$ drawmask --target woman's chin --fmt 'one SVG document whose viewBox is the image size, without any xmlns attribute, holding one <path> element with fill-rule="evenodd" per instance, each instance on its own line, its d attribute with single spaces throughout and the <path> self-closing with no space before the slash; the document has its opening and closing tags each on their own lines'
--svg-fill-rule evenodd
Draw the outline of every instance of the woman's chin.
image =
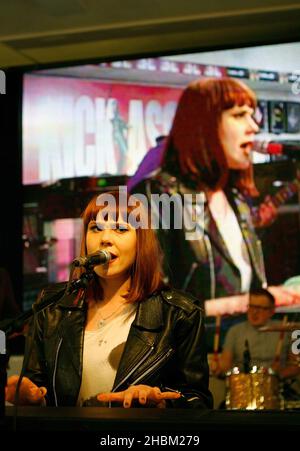
<svg viewBox="0 0 300 451">
<path fill-rule="evenodd" d="M 250 161 L 246 161 L 244 162 L 239 162 L 231 165 L 230 168 L 231 170 L 240 171 L 244 171 L 248 169 L 249 169 L 250 165 Z"/>
<path fill-rule="evenodd" d="M 110 269 L 106 272 L 104 272 L 104 271 L 98 274 L 99 277 L 107 280 L 112 279 L 110 280 L 119 279 L 124 279 L 124 280 L 128 278 L 128 275 L 126 271 L 110 270 Z"/>
</svg>

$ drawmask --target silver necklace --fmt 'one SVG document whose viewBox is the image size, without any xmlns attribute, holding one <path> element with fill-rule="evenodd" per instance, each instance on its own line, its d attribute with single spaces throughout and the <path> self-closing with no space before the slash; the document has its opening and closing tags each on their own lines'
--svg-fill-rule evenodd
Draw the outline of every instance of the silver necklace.
<svg viewBox="0 0 300 451">
<path fill-rule="evenodd" d="M 100 328 L 104 325 L 106 324 L 107 320 L 108 320 L 114 316 L 120 309 L 124 307 L 124 304 L 120 304 L 112 313 L 105 317 L 101 314 L 100 309 L 98 310 L 98 314 L 100 318 L 97 322 L 97 327 Z"/>
</svg>

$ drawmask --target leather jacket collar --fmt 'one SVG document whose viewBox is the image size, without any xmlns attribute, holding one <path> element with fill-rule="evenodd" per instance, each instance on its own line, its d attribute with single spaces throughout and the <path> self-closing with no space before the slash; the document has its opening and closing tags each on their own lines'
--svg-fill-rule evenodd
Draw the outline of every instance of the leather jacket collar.
<svg viewBox="0 0 300 451">
<path fill-rule="evenodd" d="M 138 304 L 136 316 L 133 325 L 142 329 L 149 330 L 154 330 L 160 328 L 163 324 L 163 319 L 161 305 L 160 295 L 155 293 L 143 301 Z M 67 294 L 63 294 L 62 298 L 58 301 L 56 305 L 61 308 L 65 308 L 69 310 L 75 309 L 86 310 L 85 299 L 85 294 L 84 290 L 80 290 L 76 295 L 72 293 L 68 295 Z"/>
</svg>

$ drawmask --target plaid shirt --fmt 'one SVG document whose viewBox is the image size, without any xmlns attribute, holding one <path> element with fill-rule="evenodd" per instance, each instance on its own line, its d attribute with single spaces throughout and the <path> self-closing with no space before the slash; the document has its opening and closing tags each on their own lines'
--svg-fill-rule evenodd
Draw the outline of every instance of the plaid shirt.
<svg viewBox="0 0 300 451">
<path fill-rule="evenodd" d="M 165 263 L 164 267 L 166 275 L 173 286 L 190 292 L 199 299 L 203 301 L 209 299 L 239 294 L 241 293 L 241 276 L 239 270 L 233 261 L 211 214 L 203 192 L 204 201 L 203 224 L 206 232 L 197 240 L 186 240 L 186 228 L 175 229 L 172 223 L 169 230 L 165 230 L 160 227 L 157 232 L 162 247 L 165 255 Z M 254 230 L 249 207 L 243 195 L 235 188 L 231 188 L 225 191 L 228 200 L 237 218 L 248 252 L 252 270 L 251 290 L 266 285 L 265 271 L 261 244 Z M 182 196 L 186 194 L 196 194 L 196 191 L 184 185 L 175 177 L 163 172 L 159 172 L 156 176 L 137 186 L 136 192 L 145 192 L 149 199 L 149 194 L 178 194 Z"/>
</svg>

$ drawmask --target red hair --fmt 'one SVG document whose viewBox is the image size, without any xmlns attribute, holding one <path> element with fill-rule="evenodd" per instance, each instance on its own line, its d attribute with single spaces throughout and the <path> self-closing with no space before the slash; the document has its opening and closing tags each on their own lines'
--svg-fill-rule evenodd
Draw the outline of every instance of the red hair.
<svg viewBox="0 0 300 451">
<path fill-rule="evenodd" d="M 162 252 L 157 237 L 151 227 L 150 218 L 146 210 L 138 199 L 134 206 L 128 206 L 128 195 L 127 198 L 127 216 L 137 207 L 141 207 L 140 211 L 146 217 L 142 219 L 147 221 L 148 227 L 145 228 L 137 227 L 136 230 L 137 243 L 136 248 L 136 258 L 134 263 L 130 270 L 131 278 L 131 286 L 126 298 L 129 302 L 140 301 L 165 286 L 162 280 Z M 81 216 L 83 220 L 83 231 L 82 235 L 80 255 L 83 256 L 87 255 L 86 244 L 86 235 L 90 221 L 96 220 L 98 212 L 106 206 L 100 205 L 97 201 L 99 195 L 95 195 L 90 201 L 83 212 Z M 93 292 L 97 299 L 102 297 L 102 289 L 97 276 L 94 272 L 94 277 L 92 284 Z M 112 195 L 115 200 L 116 208 L 116 218 L 118 215 L 120 202 L 119 197 L 119 191 L 105 192 L 106 195 Z M 78 268 L 75 272 L 75 276 L 78 277 L 86 270 Z"/>
<path fill-rule="evenodd" d="M 228 166 L 220 139 L 218 130 L 222 112 L 236 105 L 241 106 L 246 104 L 255 109 L 256 105 L 256 96 L 250 88 L 240 81 L 230 78 L 203 78 L 190 83 L 183 92 L 179 101 L 170 133 L 167 141 L 162 165 L 164 169 L 176 171 L 182 176 L 192 180 L 200 190 L 206 187 L 214 189 L 219 188 L 223 189 L 230 181 L 244 192 L 253 195 L 258 195 L 253 178 L 253 170 L 252 163 L 247 171 L 230 171 Z"/>
</svg>

